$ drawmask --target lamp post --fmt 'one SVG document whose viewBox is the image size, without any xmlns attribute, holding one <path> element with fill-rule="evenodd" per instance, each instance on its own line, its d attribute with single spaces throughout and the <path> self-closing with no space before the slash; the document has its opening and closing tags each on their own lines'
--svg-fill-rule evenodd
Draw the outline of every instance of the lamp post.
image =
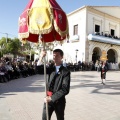
<svg viewBox="0 0 120 120">
<path fill-rule="evenodd" d="M 77 54 L 79 50 L 78 49 L 74 50 L 76 51 L 76 64 L 77 62 Z"/>
<path fill-rule="evenodd" d="M 82 54 L 82 63 L 83 61 L 84 55 L 84 51 Z"/>
<path fill-rule="evenodd" d="M 4 33 L 6 34 L 6 44 L 8 41 L 8 33 Z"/>
</svg>

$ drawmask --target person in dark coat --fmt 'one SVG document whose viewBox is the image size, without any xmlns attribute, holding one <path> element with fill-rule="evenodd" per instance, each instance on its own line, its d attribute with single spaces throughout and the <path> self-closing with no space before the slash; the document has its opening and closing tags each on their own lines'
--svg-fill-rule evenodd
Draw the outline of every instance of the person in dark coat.
<svg viewBox="0 0 120 120">
<path fill-rule="evenodd" d="M 103 61 L 100 68 L 101 73 L 101 77 L 102 83 L 103 84 L 105 85 L 106 77 L 106 73 L 108 69 L 106 65 L 106 63 L 107 62 Z"/>
<path fill-rule="evenodd" d="M 55 49 L 53 52 L 53 56 L 54 64 L 55 64 L 51 70 L 50 72 L 49 70 L 48 79 L 48 88 L 47 95 L 44 99 L 44 104 L 43 109 L 42 120 L 47 120 L 46 113 L 46 102 L 48 102 L 48 106 L 49 120 L 50 120 L 53 112 L 55 111 L 57 119 L 58 120 L 64 120 L 64 112 L 66 104 L 66 101 L 65 96 L 69 93 L 70 87 L 70 82 L 71 78 L 70 76 L 70 72 L 65 66 L 64 68 L 62 61 L 64 52 L 60 49 Z M 44 51 L 42 51 L 42 59 L 45 55 L 46 57 L 46 52 Z M 40 59 L 41 61 L 41 58 Z"/>
</svg>

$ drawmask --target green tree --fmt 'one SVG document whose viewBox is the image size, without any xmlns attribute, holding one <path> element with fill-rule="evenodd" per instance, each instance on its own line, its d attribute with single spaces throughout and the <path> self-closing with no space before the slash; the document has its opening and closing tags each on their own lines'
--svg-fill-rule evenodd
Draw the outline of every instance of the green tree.
<svg viewBox="0 0 120 120">
<path fill-rule="evenodd" d="M 0 57 L 4 55 L 3 54 L 7 53 L 6 52 L 6 48 L 5 50 L 6 46 L 6 38 L 4 37 L 2 37 L 0 41 L 0 46 L 1 56 Z"/>
<path fill-rule="evenodd" d="M 22 42 L 17 38 L 12 38 L 14 39 L 9 38 L 5 39 L 7 38 L 3 37 L 0 39 L 0 48 L 1 54 L 0 52 L 0 57 L 4 55 L 2 54 L 8 54 L 9 53 L 14 55 L 15 58 L 17 55 L 22 56 L 28 56 L 26 55 L 30 56 L 31 59 L 31 56 L 35 54 L 35 52 L 32 47 L 31 48 L 30 42 L 25 43 L 27 44 L 22 45 Z"/>
<path fill-rule="evenodd" d="M 12 54 L 16 56 L 19 52 L 21 47 L 21 43 L 18 38 L 10 39 L 12 38 L 7 38 L 7 39 L 4 37 L 2 37 L 0 41 L 0 45 L 2 49 L 2 53 L 5 54 L 11 53 Z"/>
<path fill-rule="evenodd" d="M 21 49 L 21 43 L 18 38 L 13 38 L 15 39 L 9 40 L 9 42 L 7 44 L 7 52 L 13 54 L 15 56 L 21 51 L 20 47 Z"/>
</svg>

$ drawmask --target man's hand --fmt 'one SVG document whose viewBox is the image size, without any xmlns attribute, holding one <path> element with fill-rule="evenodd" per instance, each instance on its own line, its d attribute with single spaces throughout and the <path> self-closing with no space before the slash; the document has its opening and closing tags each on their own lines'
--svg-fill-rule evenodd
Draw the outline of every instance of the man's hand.
<svg viewBox="0 0 120 120">
<path fill-rule="evenodd" d="M 44 50 L 42 50 L 41 53 L 41 55 L 40 55 L 42 58 L 46 56 L 47 52 Z"/>
<path fill-rule="evenodd" d="M 44 98 L 44 102 L 46 103 L 51 101 L 52 100 L 50 96 L 48 96 Z"/>
<path fill-rule="evenodd" d="M 47 53 L 45 50 L 42 50 L 40 54 L 40 59 L 39 57 L 40 64 L 42 61 L 43 57 L 45 57 Z"/>
</svg>

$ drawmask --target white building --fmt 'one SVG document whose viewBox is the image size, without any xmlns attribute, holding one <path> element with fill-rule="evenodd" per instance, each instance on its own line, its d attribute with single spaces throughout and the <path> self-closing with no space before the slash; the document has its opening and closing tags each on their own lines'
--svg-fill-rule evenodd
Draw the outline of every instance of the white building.
<svg viewBox="0 0 120 120">
<path fill-rule="evenodd" d="M 120 7 L 112 6 L 84 6 L 72 12 L 67 15 L 69 23 L 69 30 L 70 36 L 69 43 L 66 43 L 61 46 L 57 46 L 57 48 L 60 48 L 64 50 L 65 54 L 65 58 L 67 62 L 75 62 L 80 60 L 81 61 L 87 61 L 85 62 L 95 61 L 100 58 L 101 54 L 102 51 L 105 50 L 107 54 L 108 60 L 110 62 L 120 62 Z"/>
</svg>

